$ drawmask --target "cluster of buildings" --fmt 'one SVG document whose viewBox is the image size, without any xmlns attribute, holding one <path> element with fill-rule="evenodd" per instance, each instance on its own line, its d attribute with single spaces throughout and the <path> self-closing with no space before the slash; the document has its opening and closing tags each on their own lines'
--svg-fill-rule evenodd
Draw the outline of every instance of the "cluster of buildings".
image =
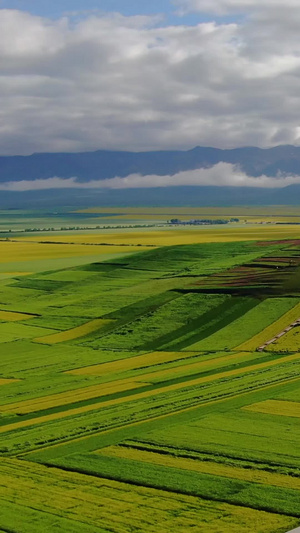
<svg viewBox="0 0 300 533">
<path fill-rule="evenodd" d="M 175 218 L 168 221 L 169 225 L 198 225 L 227 224 L 230 222 L 239 222 L 239 218 L 223 219 L 193 219 L 186 221 L 182 221 L 179 219 Z"/>
</svg>

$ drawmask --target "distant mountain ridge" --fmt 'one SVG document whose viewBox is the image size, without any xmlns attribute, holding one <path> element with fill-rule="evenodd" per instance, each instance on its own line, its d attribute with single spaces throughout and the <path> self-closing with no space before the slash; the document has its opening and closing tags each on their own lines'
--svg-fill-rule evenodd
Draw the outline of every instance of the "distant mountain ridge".
<svg viewBox="0 0 300 533">
<path fill-rule="evenodd" d="M 168 151 L 134 152 L 100 150 L 92 152 L 70 153 L 39 153 L 27 156 L 0 156 L 0 182 L 45 179 L 57 176 L 61 178 L 77 177 L 79 181 L 86 182 L 91 180 L 108 179 L 116 176 L 123 177 L 137 173 L 143 175 L 155 174 L 160 175 L 172 175 L 182 171 L 211 167 L 220 162 L 230 163 L 236 165 L 250 176 L 256 177 L 263 174 L 267 176 L 275 176 L 279 173 L 300 175 L 300 147 L 288 145 L 282 145 L 273 148 L 265 149 L 250 147 L 231 149 L 221 149 L 199 146 L 187 151 Z"/>
<path fill-rule="evenodd" d="M 248 147 L 224 150 L 215 148 L 199 146 L 187 151 L 163 151 L 141 152 L 109 151 L 101 150 L 93 152 L 71 153 L 39 153 L 27 156 L 0 156 L 0 183 L 46 179 L 57 177 L 64 179 L 75 177 L 82 183 L 94 180 L 106 180 L 117 176 L 123 178 L 131 174 L 166 176 L 180 172 L 212 167 L 221 162 L 230 163 L 237 166 L 249 176 L 257 177 L 263 175 L 274 178 L 280 174 L 300 175 L 300 147 L 283 145 L 268 149 Z M 217 186 L 213 183 L 208 186 L 188 186 L 182 185 L 169 187 L 117 189 L 102 188 L 92 189 L 64 188 L 42 190 L 16 191 L 0 190 L 0 208 L 40 208 L 58 206 L 84 207 L 89 206 L 176 206 L 269 205 L 300 205 L 300 185 L 290 185 L 283 188 L 265 188 L 230 186 Z"/>
</svg>

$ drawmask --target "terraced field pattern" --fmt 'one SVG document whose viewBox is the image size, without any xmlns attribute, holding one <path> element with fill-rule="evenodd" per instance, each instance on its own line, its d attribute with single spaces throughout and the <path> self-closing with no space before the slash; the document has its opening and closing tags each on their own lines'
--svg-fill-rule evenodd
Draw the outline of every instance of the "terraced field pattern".
<svg viewBox="0 0 300 533">
<path fill-rule="evenodd" d="M 65 532 L 70 533 L 184 533 L 188 532 L 273 533 L 287 532 L 300 525 L 300 325 L 300 239 L 287 240 L 202 243 L 151 248 L 120 257 L 61 269 L 14 276 L 0 282 L 0 531 L 11 533 Z"/>
</svg>

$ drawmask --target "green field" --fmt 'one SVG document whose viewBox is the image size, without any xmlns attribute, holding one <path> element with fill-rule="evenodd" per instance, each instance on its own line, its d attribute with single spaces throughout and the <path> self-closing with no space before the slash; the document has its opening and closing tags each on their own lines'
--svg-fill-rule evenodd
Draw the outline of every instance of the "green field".
<svg viewBox="0 0 300 533">
<path fill-rule="evenodd" d="M 111 233 L 111 243 L 101 243 L 102 232 L 92 237 L 77 232 L 71 245 L 57 235 L 42 243 L 38 238 L 1 242 L 3 278 L 0 282 L 0 532 L 35 533 L 58 531 L 69 533 L 184 533 L 188 531 L 224 533 L 283 533 L 300 526 L 300 356 L 299 325 L 283 331 L 300 318 L 300 240 L 291 239 L 290 228 L 280 239 L 262 225 L 257 240 L 245 238 L 244 228 L 225 239 L 216 232 L 212 241 L 192 229 L 185 245 L 181 242 L 165 246 L 164 231 L 152 233 L 153 243 L 149 248 L 150 229 L 144 242 L 132 232 L 123 243 L 125 232 Z M 139 216 L 120 210 L 119 217 Z M 20 214 L 18 229 L 22 228 L 22 219 Z"/>
</svg>

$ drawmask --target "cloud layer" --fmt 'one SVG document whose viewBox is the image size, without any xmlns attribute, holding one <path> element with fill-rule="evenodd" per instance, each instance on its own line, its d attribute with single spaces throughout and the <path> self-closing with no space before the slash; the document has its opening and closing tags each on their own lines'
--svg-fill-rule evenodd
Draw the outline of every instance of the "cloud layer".
<svg viewBox="0 0 300 533">
<path fill-rule="evenodd" d="M 143 176 L 139 174 L 132 174 L 126 177 L 115 177 L 111 179 L 101 180 L 94 180 L 83 183 L 78 181 L 76 177 L 65 179 L 59 177 L 55 177 L 47 179 L 29 180 L 24 180 L 16 182 L 9 182 L 0 184 L 0 191 L 15 191 L 21 192 L 33 190 L 62 189 L 121 189 L 144 188 L 169 187 L 180 186 L 223 186 L 246 187 L 275 188 L 282 188 L 291 185 L 300 184 L 300 176 L 286 176 L 268 177 L 264 175 L 257 177 L 252 177 L 239 170 L 239 168 L 231 164 L 222 162 L 210 168 L 187 171 L 180 172 L 174 175 L 149 175 Z"/>
<path fill-rule="evenodd" d="M 300 6 L 297 0 L 287 0 L 284 4 L 278 0 L 173 0 L 179 10 L 211 13 L 212 21 L 193 26 L 180 25 L 165 27 L 158 18 L 145 16 L 125 17 L 117 14 L 109 16 L 91 15 L 76 23 L 67 18 L 55 21 L 37 17 L 21 11 L 0 9 L 0 99 L 0 153 L 5 154 L 25 154 L 44 151 L 78 151 L 104 149 L 142 150 L 190 148 L 198 144 L 226 148 L 249 145 L 264 147 L 279 144 L 300 144 L 300 49 L 299 38 Z M 221 15 L 239 15 L 235 22 L 217 23 L 212 19 Z"/>
</svg>

